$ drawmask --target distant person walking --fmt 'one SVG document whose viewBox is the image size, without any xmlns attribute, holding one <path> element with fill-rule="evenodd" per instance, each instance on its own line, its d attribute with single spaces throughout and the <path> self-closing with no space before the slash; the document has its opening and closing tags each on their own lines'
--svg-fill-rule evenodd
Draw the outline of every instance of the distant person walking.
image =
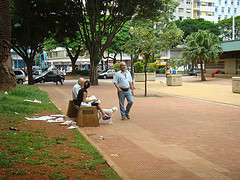
<svg viewBox="0 0 240 180">
<path fill-rule="evenodd" d="M 121 120 L 130 119 L 129 113 L 133 103 L 133 99 L 132 95 L 134 95 L 133 87 L 132 82 L 132 78 L 130 73 L 127 69 L 126 71 L 126 64 L 125 62 L 121 62 L 119 68 L 120 66 L 120 69 L 116 74 L 113 80 L 113 82 L 117 90 L 119 101 L 120 110 L 121 114 Z M 124 102 L 126 97 L 128 105 L 127 103 L 126 110 L 124 107 Z"/>
<path fill-rule="evenodd" d="M 72 94 L 73 102 L 75 102 L 75 104 L 76 104 L 78 93 L 80 89 L 84 87 L 84 85 L 85 79 L 83 78 L 79 78 L 77 83 L 73 86 L 72 90 Z"/>
</svg>

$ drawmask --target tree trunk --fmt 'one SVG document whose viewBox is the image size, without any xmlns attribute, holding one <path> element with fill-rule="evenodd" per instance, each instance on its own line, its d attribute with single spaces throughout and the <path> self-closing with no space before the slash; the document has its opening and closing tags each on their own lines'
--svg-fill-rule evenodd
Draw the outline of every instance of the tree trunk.
<svg viewBox="0 0 240 180">
<path fill-rule="evenodd" d="M 206 81 L 203 70 L 203 61 L 204 60 L 200 59 L 201 73 L 201 81 Z"/>
<path fill-rule="evenodd" d="M 91 85 L 98 85 L 98 78 L 97 67 L 95 65 L 93 59 L 92 61 L 90 57 L 90 79 Z"/>
<path fill-rule="evenodd" d="M 81 48 L 81 46 L 78 46 L 77 52 L 76 52 L 75 56 L 73 56 L 70 50 L 68 49 L 70 48 L 66 48 L 68 54 L 71 60 L 72 66 L 72 74 L 76 74 L 75 70 L 76 64 L 76 62 L 79 56 Z"/>
<path fill-rule="evenodd" d="M 4 1 L 0 1 L 0 91 L 7 91 L 7 90 L 16 88 L 16 82 L 15 75 L 11 66 L 10 50 L 11 42 L 10 44 L 11 36 L 11 21 L 10 17 L 9 0 L 2 0 Z"/>
</svg>

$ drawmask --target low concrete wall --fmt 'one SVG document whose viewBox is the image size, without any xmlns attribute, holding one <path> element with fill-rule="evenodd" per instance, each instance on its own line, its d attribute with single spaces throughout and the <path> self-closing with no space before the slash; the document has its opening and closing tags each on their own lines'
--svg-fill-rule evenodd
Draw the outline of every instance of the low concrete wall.
<svg viewBox="0 0 240 180">
<path fill-rule="evenodd" d="M 168 75 L 167 78 L 167 82 L 166 80 L 167 86 L 182 86 L 182 75 Z"/>
<path fill-rule="evenodd" d="M 240 77 L 232 77 L 232 92 L 235 93 L 240 93 Z"/>
<path fill-rule="evenodd" d="M 145 82 L 145 73 L 134 73 L 134 81 L 137 82 Z M 155 81 L 156 77 L 156 73 L 147 73 L 147 81 Z"/>
</svg>

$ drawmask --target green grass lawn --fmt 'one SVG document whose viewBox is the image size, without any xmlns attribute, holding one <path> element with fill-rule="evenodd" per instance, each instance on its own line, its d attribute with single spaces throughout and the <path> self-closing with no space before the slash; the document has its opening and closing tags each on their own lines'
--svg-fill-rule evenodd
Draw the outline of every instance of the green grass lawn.
<svg viewBox="0 0 240 180">
<path fill-rule="evenodd" d="M 4 92 L 0 92 L 0 165 L 1 169 L 8 169 L 5 174 L 0 172 L 0 180 L 8 178 L 13 175 L 23 175 L 29 173 L 23 169 L 15 167 L 15 165 L 23 163 L 30 166 L 53 166 L 58 169 L 53 171 L 47 176 L 51 179 L 67 179 L 68 177 L 64 176 L 64 160 L 71 158 L 74 158 L 74 154 L 67 154 L 63 155 L 59 154 L 54 154 L 49 150 L 57 145 L 60 145 L 59 149 L 61 149 L 61 143 L 68 141 L 68 137 L 58 136 L 60 137 L 50 138 L 46 131 L 37 129 L 14 131 L 9 130 L 9 127 L 16 127 L 24 121 L 24 117 L 28 115 L 32 115 L 35 113 L 39 113 L 45 110 L 57 113 L 61 113 L 51 101 L 48 96 L 48 94 L 42 91 L 36 86 L 17 85 L 17 89 L 10 91 L 6 95 Z M 92 172 L 89 170 L 96 170 L 101 164 L 107 164 L 103 157 L 98 152 L 80 133 L 77 129 L 72 130 L 73 141 L 68 144 L 69 147 L 73 147 L 90 157 L 86 160 L 77 160 L 72 166 L 75 168 L 80 168 L 86 170 L 84 175 L 76 175 L 76 179 L 80 179 Z M 101 175 L 107 179 L 121 179 L 115 171 L 110 167 L 101 170 Z M 24 102 L 25 99 L 42 101 L 40 104 L 28 102 Z M 43 174 L 46 172 L 36 172 L 35 173 Z"/>
</svg>

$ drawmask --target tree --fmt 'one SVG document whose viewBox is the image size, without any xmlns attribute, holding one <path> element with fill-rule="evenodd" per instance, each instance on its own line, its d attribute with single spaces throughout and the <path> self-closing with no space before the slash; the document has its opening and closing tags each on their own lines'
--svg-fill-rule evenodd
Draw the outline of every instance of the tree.
<svg viewBox="0 0 240 180">
<path fill-rule="evenodd" d="M 209 61 L 215 61 L 219 58 L 219 54 L 222 52 L 222 48 L 218 37 L 208 31 L 199 30 L 198 32 L 194 33 L 193 33 L 186 38 L 187 42 L 187 43 L 183 50 L 183 58 L 189 61 L 195 61 L 196 63 L 200 63 L 201 69 L 201 81 L 206 81 L 203 70 L 203 63 Z"/>
<path fill-rule="evenodd" d="M 130 27 L 131 27 L 129 22 L 128 21 L 116 35 L 113 39 L 107 50 L 109 54 L 112 53 L 115 55 L 113 57 L 107 56 L 109 57 L 103 57 L 105 58 L 109 58 L 113 59 L 113 64 L 117 63 L 116 62 L 116 58 L 117 54 L 120 54 L 121 57 L 122 53 L 124 53 L 124 46 L 127 41 L 131 39 L 131 37 L 129 33 L 130 29 Z"/>
<path fill-rule="evenodd" d="M 232 34 L 233 22 L 233 18 L 227 18 L 229 19 L 225 19 L 218 22 L 217 25 L 218 25 L 221 32 L 221 37 L 225 40 L 232 40 Z M 239 39 L 240 37 L 240 16 L 236 16 L 238 17 L 235 17 L 235 39 Z"/>
<path fill-rule="evenodd" d="M 92 84 L 97 85 L 98 83 L 97 65 L 101 59 L 104 52 L 108 47 L 115 36 L 118 33 L 125 23 L 131 19 L 133 15 L 141 16 L 143 13 L 147 17 L 154 17 L 158 15 L 162 15 L 163 16 L 172 12 L 173 8 L 171 6 L 177 4 L 175 0 L 164 1 L 160 0 L 151 0 L 147 1 L 143 0 L 107 0 L 75 0 L 71 1 L 74 5 L 72 9 L 79 17 L 75 19 L 79 25 L 79 29 L 82 39 L 88 50 L 90 55 L 90 79 Z"/>
<path fill-rule="evenodd" d="M 139 54 L 143 56 L 144 67 L 145 79 L 145 96 L 147 96 L 147 65 L 150 61 L 150 60 L 154 53 L 158 53 L 162 51 L 164 49 L 169 49 L 176 45 L 181 41 L 183 34 L 183 33 L 179 28 L 178 29 L 174 23 L 164 24 L 164 26 L 160 29 L 156 29 L 155 30 L 154 25 L 151 21 L 146 21 L 145 19 L 145 23 L 140 25 L 135 28 L 135 31 L 132 40 L 128 41 L 126 45 L 126 49 L 128 50 L 129 54 L 134 54 L 136 51 Z"/>
<path fill-rule="evenodd" d="M 11 28 L 10 9 L 9 0 L 4 0 L 0 2 L 0 89 L 1 91 L 5 91 L 11 89 L 16 88 L 16 81 L 15 76 L 13 70 L 11 66 L 10 46 L 11 32 Z"/>
<path fill-rule="evenodd" d="M 175 21 L 176 24 L 178 28 L 180 28 L 184 33 L 183 39 L 187 39 L 185 38 L 192 33 L 197 32 L 199 30 L 208 30 L 212 33 L 218 36 L 220 35 L 220 31 L 218 25 L 213 23 L 209 21 L 204 20 L 203 18 L 198 18 L 200 19 L 186 19 L 182 21 L 179 20 Z"/>
<path fill-rule="evenodd" d="M 32 69 L 33 62 L 37 52 L 41 52 L 43 47 L 44 38 L 48 36 L 49 31 L 53 28 L 56 20 L 57 14 L 56 8 L 58 4 L 62 3 L 53 1 L 29 0 L 24 0 L 20 1 L 16 0 L 12 0 L 11 3 L 12 30 L 12 37 L 11 41 L 12 45 L 12 49 L 20 56 L 21 56 L 27 65 L 28 75 L 28 85 L 33 84 Z"/>
<path fill-rule="evenodd" d="M 65 35 L 62 35 L 61 39 L 58 39 L 56 35 L 51 35 L 51 37 L 45 39 L 44 44 L 44 49 L 47 51 L 49 51 L 56 48 L 57 47 L 61 47 L 65 48 L 69 57 L 71 61 L 72 69 L 72 74 L 76 74 L 75 73 L 76 62 L 79 56 L 84 54 L 86 51 L 86 49 L 84 45 L 81 40 L 80 36 L 77 36 L 77 34 L 74 38 L 72 37 L 62 37 Z"/>
</svg>

